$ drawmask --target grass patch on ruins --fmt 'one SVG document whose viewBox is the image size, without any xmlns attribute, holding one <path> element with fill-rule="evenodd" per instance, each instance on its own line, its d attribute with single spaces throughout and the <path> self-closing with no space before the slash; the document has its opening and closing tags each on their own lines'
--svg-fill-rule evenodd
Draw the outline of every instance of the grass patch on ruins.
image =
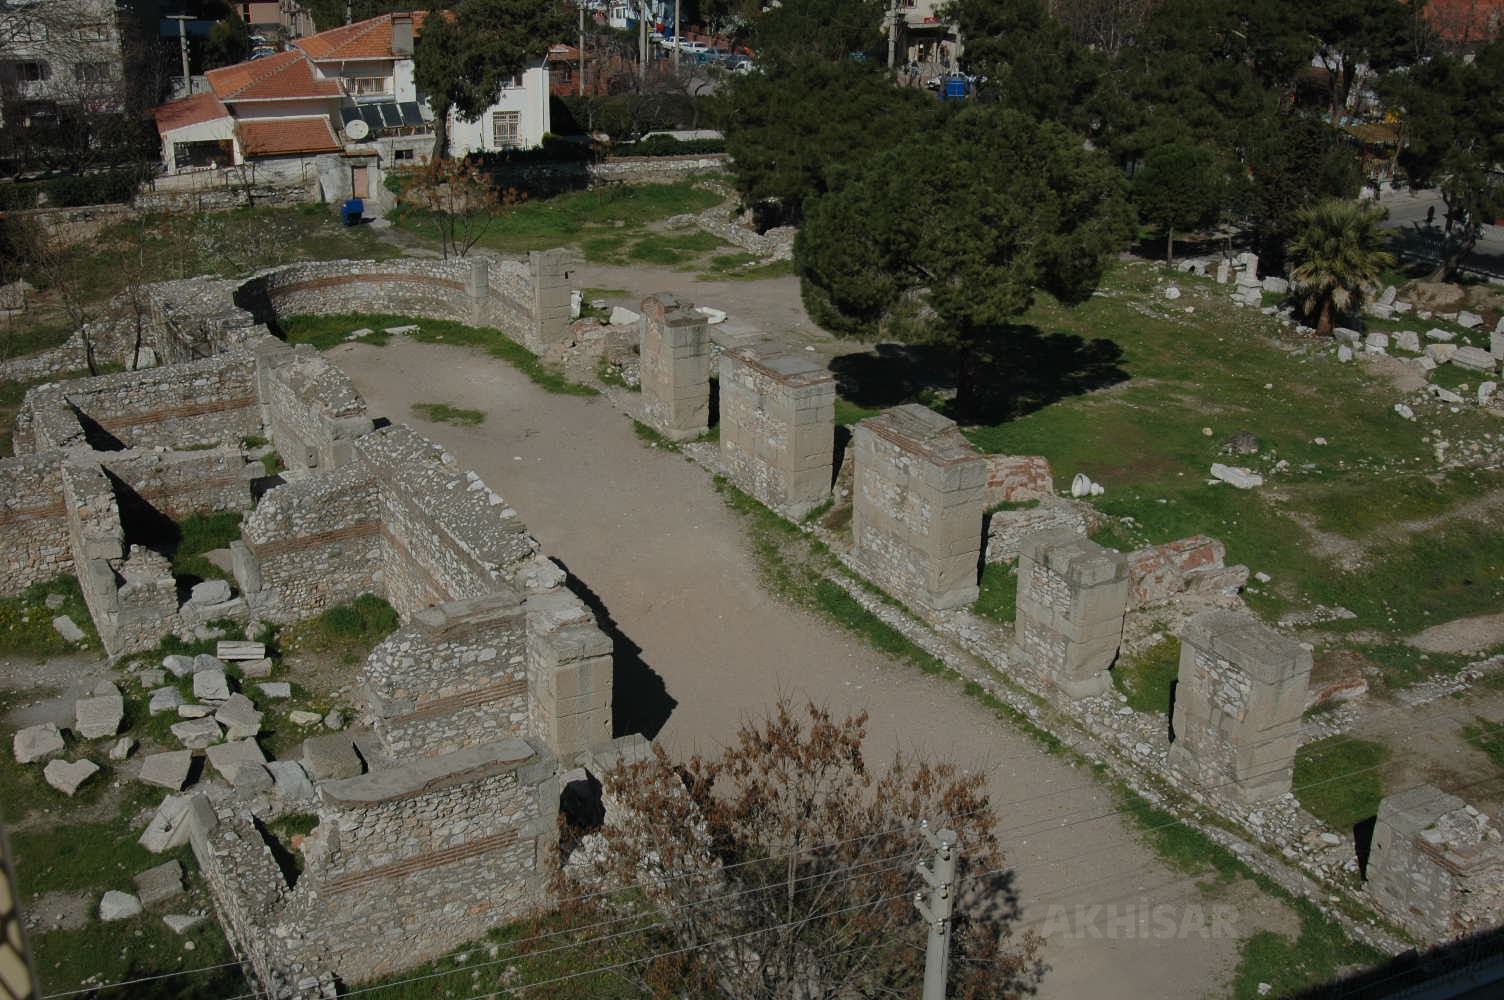
<svg viewBox="0 0 1504 1000">
<path fill-rule="evenodd" d="M 157 913 L 147 911 L 130 919 L 106 924 L 92 920 L 82 929 L 33 932 L 29 939 L 44 990 L 57 993 L 83 989 L 101 983 L 114 983 L 155 976 L 172 976 L 126 990 L 103 990 L 99 996 L 127 996 L 157 1000 L 198 1000 L 205 997 L 229 997 L 245 995 L 250 987 L 213 915 L 180 936 L 172 932 Z M 127 892 L 132 888 L 127 877 L 116 886 Z"/>
<path fill-rule="evenodd" d="M 309 344 L 322 351 L 350 341 L 379 346 L 389 343 L 391 335 L 384 332 L 386 328 L 430 322 L 392 314 L 376 313 L 345 313 L 325 315 L 301 315 L 277 318 L 277 329 L 289 344 Z M 351 334 L 360 329 L 367 329 L 373 332 L 353 339 Z"/>
<path fill-rule="evenodd" d="M 191 853 L 186 846 L 161 855 L 154 855 L 136 842 L 138 835 L 121 822 L 74 822 L 67 825 L 67 835 L 60 837 L 54 829 L 33 829 L 11 832 L 11 846 L 16 859 L 18 888 L 24 897 L 52 891 L 103 891 L 109 887 L 131 892 L 131 877 L 140 872 L 175 857 L 191 865 Z M 102 771 L 80 790 L 80 795 L 92 784 L 109 785 L 108 773 Z M 62 793 L 54 793 L 59 800 L 63 799 Z"/>
<path fill-rule="evenodd" d="M 867 418 L 881 413 L 883 409 L 863 406 L 837 395 L 835 402 L 835 424 L 839 427 L 847 427 Z"/>
<path fill-rule="evenodd" d="M 595 377 L 604 385 L 613 386 L 632 392 L 641 392 L 640 384 L 633 385 L 627 382 L 620 367 L 612 363 L 603 353 L 597 361 Z"/>
<path fill-rule="evenodd" d="M 455 407 L 444 403 L 414 403 L 411 408 L 415 415 L 431 422 L 452 424 L 462 426 L 477 426 L 484 421 L 486 414 L 482 411 Z"/>
<path fill-rule="evenodd" d="M 756 263 L 763 259 L 753 254 L 737 253 L 711 257 L 708 269 L 696 277 L 702 281 L 752 281 L 790 277 L 796 275 L 793 260 L 775 260 L 764 263 Z"/>
<path fill-rule="evenodd" d="M 984 568 L 980 578 L 979 597 L 971 609 L 978 615 L 1005 624 L 1012 624 L 1016 619 L 1016 611 L 1018 580 L 1016 560 L 1004 563 L 988 563 Z"/>
<path fill-rule="evenodd" d="M 1399 517 L 1405 521 L 1417 521 L 1442 515 L 1456 506 L 1504 486 L 1504 475 L 1486 470 L 1448 469 L 1431 474 L 1416 472 L 1393 475 L 1385 484 L 1385 498 L 1382 504 L 1374 503 L 1372 497 L 1373 484 L 1361 475 L 1350 475 L 1308 492 L 1305 509 L 1315 516 L 1319 528 L 1353 538 L 1362 538 Z"/>
<path fill-rule="evenodd" d="M 1173 688 L 1178 676 L 1181 645 L 1178 638 L 1170 635 L 1151 647 L 1132 657 L 1121 656 L 1110 671 L 1114 687 L 1127 697 L 1129 706 L 1136 711 L 1169 715 Z"/>
<path fill-rule="evenodd" d="M 648 447 L 675 453 L 682 451 L 680 444 L 670 439 L 654 428 L 645 423 L 634 419 L 633 424 L 634 434 Z"/>
<path fill-rule="evenodd" d="M 1313 987 L 1331 982 L 1350 970 L 1376 965 L 1388 956 L 1364 944 L 1350 940 L 1340 926 L 1304 898 L 1290 898 L 1285 901 L 1296 911 L 1301 925 L 1298 937 L 1294 939 L 1268 931 L 1257 932 L 1242 943 L 1240 962 L 1232 986 L 1235 1000 L 1258 1000 L 1263 996 L 1282 997 L 1300 996 Z M 1265 993 L 1260 991 L 1260 983 L 1273 987 Z"/>
<path fill-rule="evenodd" d="M 644 264 L 672 267 L 694 263 L 710 252 L 727 245 L 718 238 L 700 229 L 667 233 L 654 233 L 643 235 L 625 235 L 616 233 L 590 237 L 582 241 L 581 246 L 585 259 L 592 263 L 625 266 Z"/>
<path fill-rule="evenodd" d="M 1504 769 L 1504 722 L 1494 722 L 1480 716 L 1475 718 L 1475 722 L 1464 727 L 1462 731 L 1464 739 L 1488 755 L 1495 766 Z"/>
<path fill-rule="evenodd" d="M 211 513 L 197 513 L 177 521 L 178 538 L 171 557 L 172 572 L 179 585 L 189 587 L 208 580 L 222 580 L 234 584 L 232 576 L 210 561 L 206 555 L 210 551 L 226 548 L 240 537 L 243 515 L 237 511 L 222 511 Z"/>
<path fill-rule="evenodd" d="M 887 655 L 906 660 L 928 675 L 941 674 L 948 670 L 943 661 L 924 650 L 902 633 L 865 608 L 842 587 L 828 579 L 820 579 L 815 583 L 813 592 L 814 606 L 833 622 L 858 635 L 874 648 Z"/>
<path fill-rule="evenodd" d="M 1356 824 L 1375 815 L 1383 792 L 1382 768 L 1390 756 L 1390 749 L 1382 744 L 1343 736 L 1336 736 L 1302 746 L 1296 756 L 1291 789 L 1303 808 L 1338 831 L 1348 831 Z"/>
<path fill-rule="evenodd" d="M 81 649 L 98 648 L 99 640 L 76 578 L 72 576 L 61 576 L 50 581 L 32 584 L 18 596 L 0 599 L 0 655 L 34 657 L 62 654 Z M 53 618 L 66 615 L 86 634 L 82 643 L 71 643 L 62 639 L 52 624 Z M 63 605 L 55 610 L 46 607 L 46 598 L 52 594 L 63 595 Z"/>
<path fill-rule="evenodd" d="M 371 650 L 400 626 L 400 621 L 394 608 L 382 598 L 373 594 L 362 594 L 351 602 L 333 606 L 314 618 L 288 627 L 281 635 L 281 646 L 288 653 L 334 654 L 347 664 L 356 663 L 368 656 Z"/>
<path fill-rule="evenodd" d="M 506 252 L 549 249 L 557 246 L 578 244 L 587 237 L 604 232 L 626 236 L 648 224 L 679 214 L 699 212 L 723 202 L 723 196 L 699 185 L 695 180 L 658 184 L 610 185 L 560 194 L 550 198 L 526 201 L 493 218 L 478 243 L 481 247 Z M 404 207 L 390 216 L 398 226 L 438 242 L 438 230 L 430 214 Z"/>
</svg>

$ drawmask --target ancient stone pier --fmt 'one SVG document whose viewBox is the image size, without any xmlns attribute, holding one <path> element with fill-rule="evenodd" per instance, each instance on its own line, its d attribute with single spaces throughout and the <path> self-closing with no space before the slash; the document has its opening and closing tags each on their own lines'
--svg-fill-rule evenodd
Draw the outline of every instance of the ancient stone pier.
<svg viewBox="0 0 1504 1000">
<path fill-rule="evenodd" d="M 1122 636 L 1129 588 L 1129 576 L 1125 556 L 1102 547 L 1070 529 L 1054 529 L 1027 536 L 1022 542 L 1018 573 L 1017 619 L 1018 653 L 1053 687 L 1071 699 L 1099 695 L 1110 688 L 1109 670 L 1117 655 Z"/>
<path fill-rule="evenodd" d="M 643 299 L 640 323 L 641 385 L 644 408 L 644 422 L 673 441 L 691 440 L 709 429 L 709 399 L 710 349 L 706 317 L 666 293 L 659 293 Z"/>
<path fill-rule="evenodd" d="M 1185 627 L 1172 724 L 1175 740 L 1169 753 L 1169 766 L 1202 790 L 1236 802 L 1254 803 L 1273 799 L 1289 791 L 1312 662 L 1311 651 L 1258 622 L 1245 611 L 1211 611 L 1191 619 Z"/>
<path fill-rule="evenodd" d="M 1379 805 L 1367 868 L 1367 890 L 1380 909 L 1424 942 L 1437 942 L 1498 925 L 1504 918 L 1504 848 L 1499 831 L 1488 817 L 1459 799 L 1430 785 L 1421 785 L 1384 798 Z"/>
<path fill-rule="evenodd" d="M 540 353 L 564 339 L 568 332 L 571 319 L 571 287 L 572 267 L 577 259 L 573 252 L 562 248 L 530 252 L 528 262 L 533 294 L 532 310 L 537 342 L 528 345 Z"/>
<path fill-rule="evenodd" d="M 989 471 L 987 462 L 961 434 L 954 422 L 923 406 L 908 403 L 857 423 L 853 439 L 854 465 L 853 526 L 856 548 L 876 583 L 933 610 L 946 610 L 968 605 L 977 599 L 985 493 Z"/>
<path fill-rule="evenodd" d="M 833 475 L 835 381 L 829 370 L 802 356 L 789 354 L 760 358 L 751 350 L 731 350 L 721 355 L 719 409 L 721 455 L 732 481 L 764 503 L 798 518 L 829 498 Z"/>
</svg>

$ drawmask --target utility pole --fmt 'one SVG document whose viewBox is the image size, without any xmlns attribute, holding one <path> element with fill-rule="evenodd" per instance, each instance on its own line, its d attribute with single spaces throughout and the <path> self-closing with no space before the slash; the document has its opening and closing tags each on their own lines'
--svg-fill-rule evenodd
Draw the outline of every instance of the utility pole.
<svg viewBox="0 0 1504 1000">
<path fill-rule="evenodd" d="M 681 47 L 681 22 L 680 18 L 681 0 L 674 0 L 674 27 L 673 42 L 674 46 L 672 51 L 673 65 L 675 73 L 679 71 Z"/>
<path fill-rule="evenodd" d="M 188 43 L 186 27 L 187 22 L 194 19 L 191 15 L 184 14 L 170 15 L 166 18 L 179 21 L 179 30 L 181 69 L 183 80 L 183 97 L 192 96 L 192 86 L 190 70 Z"/>
<path fill-rule="evenodd" d="M 579 75 L 577 91 L 578 95 L 583 97 L 585 93 L 585 13 L 584 0 L 575 0 L 578 6 L 579 20 L 578 40 L 579 54 Z"/>
<path fill-rule="evenodd" d="M 915 892 L 914 904 L 928 928 L 922 1000 L 945 1000 L 951 930 L 950 917 L 953 909 L 957 863 L 959 852 L 957 833 L 946 828 L 935 833 L 926 819 L 920 823 L 920 831 L 934 852 L 934 860 L 928 865 L 920 861 L 916 869 L 929 888 Z"/>
<path fill-rule="evenodd" d="M 639 0 L 639 80 L 645 80 L 647 72 L 648 50 L 648 32 L 647 21 L 650 14 L 650 10 L 647 0 Z"/>
</svg>

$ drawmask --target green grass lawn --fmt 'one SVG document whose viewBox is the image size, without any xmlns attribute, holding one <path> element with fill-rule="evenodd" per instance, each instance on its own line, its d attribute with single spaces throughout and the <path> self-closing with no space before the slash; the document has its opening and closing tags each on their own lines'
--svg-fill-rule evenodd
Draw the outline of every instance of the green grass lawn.
<svg viewBox="0 0 1504 1000">
<path fill-rule="evenodd" d="M 1111 671 L 1113 684 L 1118 691 L 1127 696 L 1129 706 L 1138 711 L 1168 715 L 1171 707 L 1171 692 L 1178 677 L 1181 644 L 1178 638 L 1170 636 L 1135 656 L 1120 658 Z"/>
<path fill-rule="evenodd" d="M 1336 736 L 1303 746 L 1297 753 L 1291 788 L 1303 808 L 1338 831 L 1350 830 L 1354 825 L 1375 815 L 1383 793 L 1382 767 L 1392 753 L 1385 745 L 1344 736 Z"/>
<path fill-rule="evenodd" d="M 477 245 L 506 253 L 579 244 L 591 237 L 609 236 L 622 238 L 641 235 L 642 226 L 677 214 L 696 213 L 720 203 L 723 197 L 691 180 L 665 184 L 604 186 L 522 203 L 510 212 L 493 220 Z M 419 212 L 404 211 L 392 216 L 399 226 L 438 241 L 437 230 L 432 221 Z"/>
<path fill-rule="evenodd" d="M 482 411 L 455 407 L 444 403 L 416 403 L 410 406 L 415 415 L 432 422 L 453 424 L 461 426 L 476 426 L 484 421 L 486 414 Z"/>
</svg>

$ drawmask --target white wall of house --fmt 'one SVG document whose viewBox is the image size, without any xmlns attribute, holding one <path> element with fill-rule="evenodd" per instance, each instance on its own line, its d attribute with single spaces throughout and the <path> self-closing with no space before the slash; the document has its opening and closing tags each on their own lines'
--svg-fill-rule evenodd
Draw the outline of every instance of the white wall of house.
<svg viewBox="0 0 1504 1000">
<path fill-rule="evenodd" d="M 541 145 L 544 136 L 551 128 L 547 69 L 533 68 L 523 73 L 522 86 L 503 88 L 497 101 L 477 119 L 468 120 L 451 113 L 449 129 L 451 155 L 461 156 L 474 152 L 487 152 L 510 148 L 530 148 Z"/>
<path fill-rule="evenodd" d="M 234 144 L 235 163 L 241 162 L 241 154 L 234 132 L 234 118 L 225 117 L 179 127 L 162 134 L 163 152 L 163 161 L 168 173 L 176 173 L 179 168 L 175 159 L 175 144 L 196 142 L 228 140 Z M 220 164 L 226 166 L 232 164 Z"/>
</svg>

